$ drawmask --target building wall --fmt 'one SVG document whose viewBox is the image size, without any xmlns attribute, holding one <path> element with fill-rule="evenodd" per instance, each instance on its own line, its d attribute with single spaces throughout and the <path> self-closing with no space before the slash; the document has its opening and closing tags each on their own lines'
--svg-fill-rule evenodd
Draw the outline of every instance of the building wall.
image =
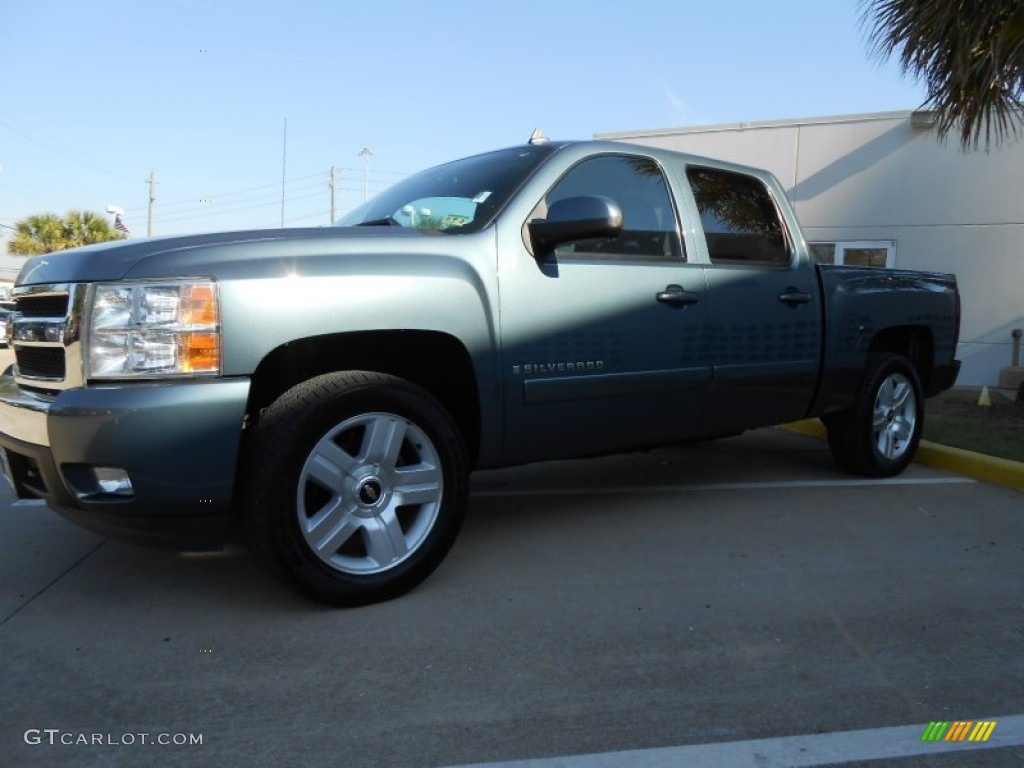
<svg viewBox="0 0 1024 768">
<path fill-rule="evenodd" d="M 956 273 L 964 303 L 959 354 L 963 362 L 960 384 L 996 384 L 999 369 L 1010 364 L 1012 329 L 1024 326 L 1024 142 L 1012 143 L 998 149 L 963 152 L 955 142 L 939 143 L 931 127 L 911 125 L 911 112 L 891 113 L 663 131 L 605 134 L 599 137 L 680 150 L 765 168 L 773 172 L 786 188 L 809 241 L 892 240 L 896 245 L 894 267 Z"/>
</svg>

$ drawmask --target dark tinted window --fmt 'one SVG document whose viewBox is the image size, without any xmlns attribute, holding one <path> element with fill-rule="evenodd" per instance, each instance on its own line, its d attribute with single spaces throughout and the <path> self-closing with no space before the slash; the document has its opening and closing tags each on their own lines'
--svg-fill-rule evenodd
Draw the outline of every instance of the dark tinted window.
<svg viewBox="0 0 1024 768">
<path fill-rule="evenodd" d="M 576 196 L 605 196 L 615 201 L 623 212 L 623 230 L 618 237 L 586 240 L 562 245 L 556 249 L 556 255 L 639 260 L 681 260 L 682 253 L 672 201 L 663 175 L 658 165 L 648 158 L 629 156 L 599 156 L 585 161 L 574 167 L 552 188 L 535 214 L 540 214 L 555 201 Z"/>
<path fill-rule="evenodd" d="M 790 261 L 790 252 L 778 212 L 765 186 L 755 178 L 723 170 L 697 167 L 690 167 L 686 173 L 695 197 L 706 239 L 711 262 L 717 264 L 743 264 L 776 266 L 787 265 Z"/>
</svg>

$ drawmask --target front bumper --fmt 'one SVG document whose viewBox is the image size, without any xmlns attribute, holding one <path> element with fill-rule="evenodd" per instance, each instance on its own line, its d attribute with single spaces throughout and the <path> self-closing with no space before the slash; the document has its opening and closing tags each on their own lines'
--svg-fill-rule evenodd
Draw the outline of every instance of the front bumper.
<svg viewBox="0 0 1024 768">
<path fill-rule="evenodd" d="M 69 389 L 52 396 L 35 395 L 18 387 L 10 374 L 0 375 L 0 445 L 5 451 L 14 489 L 18 499 L 42 499 L 54 510 L 83 527 L 113 538 L 158 546 L 207 549 L 222 546 L 234 490 L 244 414 L 249 391 L 249 379 L 226 379 L 179 383 L 149 383 Z M 131 480 L 131 496 L 107 493 L 96 482 L 92 469 L 97 467 L 122 469 Z"/>
</svg>

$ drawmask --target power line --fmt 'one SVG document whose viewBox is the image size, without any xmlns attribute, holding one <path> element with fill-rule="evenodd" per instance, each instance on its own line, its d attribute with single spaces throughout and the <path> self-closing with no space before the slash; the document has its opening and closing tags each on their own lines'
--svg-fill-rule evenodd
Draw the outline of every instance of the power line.
<svg viewBox="0 0 1024 768">
<path fill-rule="evenodd" d="M 266 207 L 278 204 L 279 198 L 275 195 L 273 199 L 261 203 L 237 208 L 212 210 L 201 213 L 179 216 L 174 216 L 165 219 L 161 218 L 161 223 L 168 223 L 186 221 L 199 218 L 204 218 L 212 216 L 225 215 Z M 307 199 L 321 196 L 323 192 L 316 192 L 287 199 L 290 202 Z"/>
<path fill-rule="evenodd" d="M 280 181 L 271 183 L 255 186 L 232 191 L 213 194 L 209 195 L 210 199 L 230 197 L 252 191 L 271 188 L 280 189 Z M 196 203 L 195 197 L 167 202 L 162 204 L 163 208 L 174 206 L 192 204 Z M 288 184 L 319 176 L 322 176 L 322 172 L 293 178 L 288 180 Z M 138 206 L 133 208 L 127 208 L 126 211 L 142 211 L 147 206 Z M 319 184 L 304 185 L 301 189 L 311 188 Z M 279 196 L 279 192 L 273 192 L 274 196 Z"/>
<path fill-rule="evenodd" d="M 384 169 L 374 168 L 373 173 L 376 174 L 382 174 L 396 176 L 401 176 L 403 177 L 411 175 L 411 172 L 386 170 Z M 339 171 L 356 173 L 357 172 L 361 173 L 363 168 L 357 168 L 338 166 L 334 166 Z"/>
<path fill-rule="evenodd" d="M 315 218 L 324 217 L 325 215 L 329 215 L 330 211 L 326 210 L 323 210 L 318 212 L 301 216 L 295 217 L 289 217 L 288 222 L 289 223 Z"/>
<path fill-rule="evenodd" d="M 5 120 L 0 120 L 0 125 L 17 134 L 28 141 L 53 153 L 62 156 L 79 164 L 90 168 L 94 171 L 129 181 L 133 180 L 119 172 L 109 170 L 86 158 L 59 148 L 45 142 L 11 124 Z M 13 119 L 9 115 L 5 115 L 9 121 Z"/>
<path fill-rule="evenodd" d="M 168 216 L 160 216 L 160 223 L 177 223 L 196 218 L 204 218 L 221 214 L 225 215 L 267 207 L 277 203 L 280 199 L 279 192 L 269 192 L 264 194 L 233 200 L 218 204 L 205 204 L 187 209 L 174 211 Z M 323 193 L 319 191 L 299 195 L 293 193 L 311 189 L 322 190 L 321 182 L 303 185 L 289 190 L 286 199 L 289 203 L 318 197 Z M 364 189 L 348 186 L 335 186 L 335 192 L 361 193 Z M 239 205 L 244 203 L 254 203 L 251 205 Z M 371 191 L 377 191 L 371 186 Z M 276 186 L 273 184 L 265 186 Z"/>
<path fill-rule="evenodd" d="M 311 189 L 321 189 L 323 176 L 327 174 L 329 192 L 333 201 L 337 192 L 354 193 L 363 192 L 364 197 L 394 183 L 394 178 L 380 179 L 378 174 L 394 176 L 407 176 L 404 172 L 375 169 L 373 174 L 366 173 L 367 167 L 363 168 L 364 184 L 362 189 L 338 185 L 347 170 L 349 180 L 358 173 L 357 169 L 334 166 L 325 173 L 313 173 L 285 179 L 280 182 L 267 183 L 210 195 L 205 201 L 192 197 L 161 203 L 161 210 L 164 214 L 159 217 L 161 223 L 178 223 L 220 215 L 228 215 L 268 207 L 280 198 L 282 204 L 317 197 L 318 193 L 299 195 L 294 194 Z M 331 211 L 306 215 L 288 221 L 300 220 L 328 214 L 330 223 L 334 223 L 336 206 L 332 201 Z M 126 208 L 126 215 L 139 215 L 144 209 L 149 213 L 152 209 L 152 198 L 148 205 Z M 276 190 L 245 197 L 237 197 L 246 193 L 272 189 Z M 150 196 L 153 197 L 152 186 L 155 181 L 153 173 L 146 181 L 150 183 Z M 320 181 L 302 184 L 297 183 L 318 177 Z M 252 205 L 240 205 L 251 201 Z"/>
<path fill-rule="evenodd" d="M 188 201 L 180 201 L 175 204 L 180 207 L 169 214 L 174 217 L 186 217 L 195 212 L 203 212 L 226 205 L 235 205 L 243 203 L 260 201 L 268 199 L 280 200 L 280 191 L 275 191 L 258 195 L 219 202 L 204 203 L 194 198 Z M 321 189 L 321 183 L 314 183 L 292 188 L 287 192 L 291 194 L 314 188 Z M 187 208 L 180 208 L 185 202 L 192 204 Z M 142 208 L 126 210 L 141 212 Z M 164 204 L 162 208 L 171 207 L 172 204 Z"/>
<path fill-rule="evenodd" d="M 51 204 L 51 200 L 32 193 L 17 189 L 9 185 L 0 183 L 0 188 L 9 190 L 21 197 L 27 197 L 47 205 Z"/>
<path fill-rule="evenodd" d="M 224 206 L 235 206 L 246 203 L 257 203 L 269 200 L 280 200 L 280 191 L 215 203 L 211 201 L 210 203 L 182 210 L 175 210 L 171 215 L 176 217 L 187 216 L 193 213 L 201 211 L 205 212 L 213 208 L 221 208 Z M 314 188 L 320 189 L 320 184 L 306 185 L 288 190 L 288 199 L 294 199 L 293 194 Z"/>
</svg>

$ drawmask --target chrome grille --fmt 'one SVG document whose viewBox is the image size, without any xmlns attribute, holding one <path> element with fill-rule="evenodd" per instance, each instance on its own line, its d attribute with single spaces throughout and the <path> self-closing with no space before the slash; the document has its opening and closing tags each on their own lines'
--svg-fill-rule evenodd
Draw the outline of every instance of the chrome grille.
<svg viewBox="0 0 1024 768">
<path fill-rule="evenodd" d="M 38 296 L 28 295 L 16 298 L 15 302 L 17 311 L 24 317 L 41 318 L 66 318 L 68 308 L 68 294 L 62 295 L 42 295 Z"/>
<path fill-rule="evenodd" d="M 63 380 L 66 375 L 66 365 L 63 347 L 17 347 L 16 354 L 19 374 L 24 377 L 42 379 L 48 379 Z"/>
<path fill-rule="evenodd" d="M 13 292 L 16 312 L 12 315 L 9 336 L 14 350 L 16 362 L 15 375 L 19 384 L 36 389 L 62 390 L 81 385 L 83 381 L 81 359 L 80 326 L 86 286 L 62 284 L 15 287 Z"/>
</svg>

